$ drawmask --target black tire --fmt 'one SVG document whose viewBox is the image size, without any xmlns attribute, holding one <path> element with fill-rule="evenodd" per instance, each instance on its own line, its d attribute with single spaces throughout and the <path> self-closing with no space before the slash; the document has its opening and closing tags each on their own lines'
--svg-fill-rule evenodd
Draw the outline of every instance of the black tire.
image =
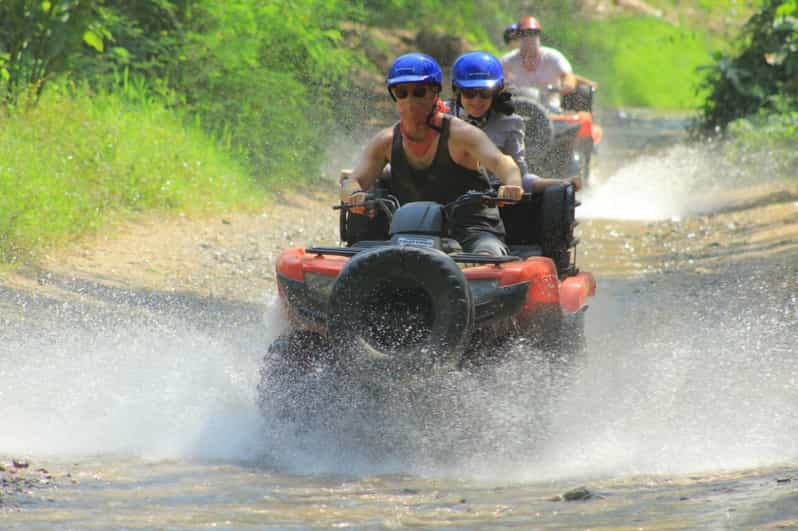
<svg viewBox="0 0 798 531">
<path fill-rule="evenodd" d="M 337 344 L 337 353 L 345 352 L 397 368 L 420 368 L 438 364 L 458 366 L 470 340 L 473 324 L 473 305 L 470 289 L 462 272 L 453 260 L 438 250 L 406 246 L 402 247 L 383 247 L 360 253 L 351 259 L 341 273 L 333 288 L 330 298 L 329 326 L 331 339 Z"/>
<path fill-rule="evenodd" d="M 587 150 L 582 153 L 582 163 L 581 168 L 580 175 L 582 182 L 583 187 L 587 187 L 590 183 L 590 174 L 591 154 L 591 150 Z"/>
<path fill-rule="evenodd" d="M 320 334 L 307 330 L 297 330 L 282 335 L 275 339 L 269 347 L 267 356 L 271 358 L 280 358 L 286 366 L 301 372 L 306 372 L 310 370 L 317 364 L 325 359 L 328 348 L 328 341 Z"/>
<path fill-rule="evenodd" d="M 563 313 L 558 304 L 541 307 L 523 323 L 525 328 L 525 334 L 530 343 L 551 355 L 554 358 L 570 361 L 577 358 L 585 352 L 587 344 L 584 329 L 585 310 L 572 313 Z"/>
</svg>

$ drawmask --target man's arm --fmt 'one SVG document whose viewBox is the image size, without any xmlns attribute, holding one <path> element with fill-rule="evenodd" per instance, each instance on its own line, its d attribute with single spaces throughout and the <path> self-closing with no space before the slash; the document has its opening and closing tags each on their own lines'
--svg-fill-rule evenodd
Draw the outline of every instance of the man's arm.
<svg viewBox="0 0 798 531">
<path fill-rule="evenodd" d="M 350 174 L 341 180 L 340 196 L 342 201 L 349 203 L 359 203 L 363 201 L 363 194 L 355 194 L 360 191 L 369 190 L 375 183 L 388 161 L 387 154 L 392 138 L 392 129 L 384 129 L 371 139 L 364 149 L 357 164 Z"/>
<path fill-rule="evenodd" d="M 576 89 L 577 79 L 573 72 L 573 68 L 567 58 L 562 53 L 557 50 L 552 49 L 551 52 L 557 66 L 557 67 L 561 73 L 559 77 L 560 89 L 563 93 L 570 93 Z"/>
</svg>

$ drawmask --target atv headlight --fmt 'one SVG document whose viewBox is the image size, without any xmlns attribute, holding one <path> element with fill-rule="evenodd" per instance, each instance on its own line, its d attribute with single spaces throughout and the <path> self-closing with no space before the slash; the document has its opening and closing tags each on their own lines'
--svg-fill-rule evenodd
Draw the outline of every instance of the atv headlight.
<svg viewBox="0 0 798 531">
<path fill-rule="evenodd" d="M 326 275 L 314 272 L 306 272 L 304 276 L 306 286 L 309 292 L 317 297 L 322 301 L 326 301 L 330 296 L 333 285 L 338 277 L 331 275 Z"/>
</svg>

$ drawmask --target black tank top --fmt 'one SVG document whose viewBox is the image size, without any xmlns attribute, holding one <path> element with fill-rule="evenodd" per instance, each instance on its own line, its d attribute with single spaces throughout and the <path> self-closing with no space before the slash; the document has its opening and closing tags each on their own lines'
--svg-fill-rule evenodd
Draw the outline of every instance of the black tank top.
<svg viewBox="0 0 798 531">
<path fill-rule="evenodd" d="M 403 147 L 400 127 L 397 122 L 393 132 L 391 159 L 391 173 L 389 187 L 401 204 L 416 201 L 432 201 L 445 204 L 450 202 L 469 191 L 490 191 L 491 187 L 487 177 L 481 172 L 463 167 L 452 160 L 448 149 L 450 118 L 444 115 L 437 149 L 432 163 L 426 168 L 414 168 L 409 164 Z M 497 208 L 476 205 L 472 207 L 464 206 L 455 210 L 453 224 L 453 238 L 460 239 L 473 230 L 487 231 L 499 235 L 504 235 L 504 227 Z"/>
</svg>

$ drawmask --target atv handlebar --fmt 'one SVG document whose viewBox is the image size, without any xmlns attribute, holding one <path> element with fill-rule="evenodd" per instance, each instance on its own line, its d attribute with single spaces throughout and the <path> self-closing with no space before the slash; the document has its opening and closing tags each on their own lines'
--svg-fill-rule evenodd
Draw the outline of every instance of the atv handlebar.
<svg viewBox="0 0 798 531">
<path fill-rule="evenodd" d="M 344 210 L 359 214 L 364 214 L 378 210 L 382 211 L 386 216 L 389 222 L 392 218 L 394 212 L 399 208 L 399 201 L 394 195 L 378 196 L 373 193 L 366 193 L 366 200 L 359 204 L 354 205 L 343 203 L 331 207 L 335 210 Z"/>
<path fill-rule="evenodd" d="M 373 211 L 378 209 L 385 213 L 389 221 L 393 214 L 400 205 L 398 200 L 394 195 L 389 195 L 380 197 L 373 193 L 366 193 L 366 199 L 361 203 L 355 205 L 344 203 L 331 207 L 335 210 L 344 210 L 356 213 L 364 213 L 364 211 Z M 512 205 L 531 197 L 531 193 L 524 193 L 522 200 L 500 199 L 496 191 L 487 192 L 469 191 L 450 202 L 443 205 L 446 211 L 450 212 L 461 206 L 477 203 L 483 203 L 489 206 L 507 206 Z"/>
<path fill-rule="evenodd" d="M 459 197 L 453 201 L 444 205 L 444 210 L 450 215 L 456 208 L 467 205 L 479 203 L 494 207 L 509 206 L 517 203 L 520 201 L 509 199 L 502 199 L 498 198 L 497 191 L 485 192 L 473 191 L 469 191 Z"/>
</svg>

